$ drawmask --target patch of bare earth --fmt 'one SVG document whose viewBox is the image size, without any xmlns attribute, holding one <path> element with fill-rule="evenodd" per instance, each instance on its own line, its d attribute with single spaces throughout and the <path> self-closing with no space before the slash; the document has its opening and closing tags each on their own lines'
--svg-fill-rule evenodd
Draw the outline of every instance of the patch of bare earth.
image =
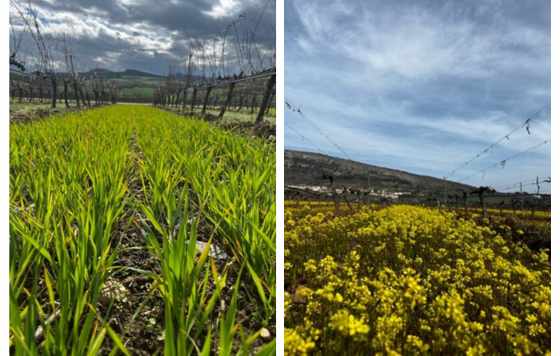
<svg viewBox="0 0 560 356">
<path fill-rule="evenodd" d="M 115 271 L 108 280 L 102 293 L 103 299 L 101 307 L 110 317 L 109 321 L 110 325 L 120 336 L 127 349 L 134 355 L 152 355 L 163 351 L 163 302 L 154 287 L 152 274 L 160 274 L 159 262 L 147 249 L 143 226 L 143 217 L 137 208 L 137 202 L 143 200 L 144 196 L 139 176 L 139 163 L 142 158 L 142 153 L 137 143 L 135 133 L 130 139 L 130 154 L 131 168 L 127 179 L 128 193 L 127 191 L 125 214 L 114 231 L 114 235 L 118 242 L 118 254 L 115 263 Z M 104 351 L 111 351 L 108 347 Z"/>
</svg>

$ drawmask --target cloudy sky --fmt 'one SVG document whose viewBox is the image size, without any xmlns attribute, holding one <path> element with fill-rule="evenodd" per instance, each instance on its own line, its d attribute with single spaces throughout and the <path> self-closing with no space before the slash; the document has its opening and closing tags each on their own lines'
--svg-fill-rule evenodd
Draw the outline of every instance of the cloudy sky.
<svg viewBox="0 0 560 356">
<path fill-rule="evenodd" d="M 179 65 L 184 58 L 188 48 L 200 43 L 210 52 L 216 39 L 236 20 L 239 36 L 245 36 L 250 29 L 254 34 L 246 42 L 254 43 L 256 48 L 270 56 L 275 44 L 275 0 L 78 0 L 32 0 L 40 21 L 47 36 L 60 37 L 64 34 L 71 37 L 72 49 L 83 70 L 97 67 L 115 70 L 132 69 L 142 70 L 154 73 L 167 74 L 170 64 Z M 29 39 L 22 44 L 22 52 L 29 54 L 34 47 Z M 16 3 L 24 4 L 28 1 L 15 0 Z M 11 15 L 16 14 L 11 8 Z"/>
<path fill-rule="evenodd" d="M 550 174 L 550 146 L 546 144 L 523 154 L 519 153 L 550 139 L 550 0 L 421 1 L 417 0 L 379 1 L 339 0 L 327 2 L 319 0 L 286 0 L 285 19 L 285 97 L 293 107 L 300 108 L 304 115 L 286 110 L 286 148 L 317 151 L 340 157 L 347 155 L 356 160 L 417 173 L 443 177 L 515 128 L 536 112 L 535 119 L 529 123 L 529 133 L 526 128 L 518 130 L 496 147 L 456 172 L 450 179 L 478 185 L 490 185 L 499 188 Z M 487 170 L 484 175 L 480 171 L 512 155 L 516 158 Z"/>
</svg>

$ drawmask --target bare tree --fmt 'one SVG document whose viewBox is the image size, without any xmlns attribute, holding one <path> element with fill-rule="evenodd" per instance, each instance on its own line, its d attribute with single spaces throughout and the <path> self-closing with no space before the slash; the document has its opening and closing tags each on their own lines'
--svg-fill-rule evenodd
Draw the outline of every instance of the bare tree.
<svg viewBox="0 0 560 356">
<path fill-rule="evenodd" d="M 27 31 L 30 34 L 37 49 L 37 58 L 40 72 L 50 79 L 51 87 L 51 107 L 56 109 L 57 93 L 57 79 L 55 62 L 52 51 L 45 36 L 43 35 L 37 12 L 33 6 L 30 0 L 25 5 L 21 5 L 15 0 L 10 0 L 10 2 L 13 7 L 22 21 Z"/>
<path fill-rule="evenodd" d="M 64 76 L 64 84 L 65 98 L 67 97 L 68 91 L 68 84 L 71 82 L 76 103 L 77 108 L 81 108 L 80 97 L 80 92 L 79 87 L 78 76 L 75 69 L 74 60 L 74 56 L 70 45 L 69 40 L 65 33 L 63 36 L 63 49 L 67 75 Z M 68 103 L 66 100 L 66 104 L 68 108 Z"/>
<path fill-rule="evenodd" d="M 23 32 L 17 31 L 13 23 L 12 24 L 13 19 L 10 17 L 10 70 L 12 67 L 22 72 L 25 72 L 25 64 L 18 57 L 19 50 L 23 39 Z"/>
</svg>

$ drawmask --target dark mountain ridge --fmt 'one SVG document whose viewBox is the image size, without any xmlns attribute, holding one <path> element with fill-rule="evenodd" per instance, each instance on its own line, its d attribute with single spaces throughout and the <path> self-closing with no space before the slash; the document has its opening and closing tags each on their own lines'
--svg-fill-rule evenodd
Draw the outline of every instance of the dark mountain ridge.
<svg viewBox="0 0 560 356">
<path fill-rule="evenodd" d="M 123 71 L 113 71 L 108 69 L 100 68 L 96 68 L 80 74 L 89 75 L 94 74 L 108 79 L 112 79 L 124 77 L 140 77 L 161 78 L 165 78 L 165 76 L 160 75 L 138 70 L 132 69 L 126 69 Z"/>
<path fill-rule="evenodd" d="M 331 184 L 330 176 L 332 179 L 332 183 L 335 187 L 368 190 L 384 190 L 396 192 L 427 193 L 442 192 L 446 189 L 448 193 L 463 191 L 472 191 L 474 187 L 464 184 L 428 176 L 410 173 L 400 170 L 377 166 L 351 160 L 333 157 L 317 153 L 289 150 L 285 150 L 284 154 L 285 174 L 285 185 L 290 186 L 327 186 Z"/>
</svg>

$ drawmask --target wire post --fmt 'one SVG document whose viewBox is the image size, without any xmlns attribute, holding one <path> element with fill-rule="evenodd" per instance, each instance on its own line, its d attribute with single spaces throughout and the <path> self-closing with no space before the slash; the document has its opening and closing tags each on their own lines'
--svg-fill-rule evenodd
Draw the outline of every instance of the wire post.
<svg viewBox="0 0 560 356">
<path fill-rule="evenodd" d="M 218 119 L 222 119 L 225 113 L 225 112 L 229 106 L 232 98 L 235 85 L 235 82 L 229 83 L 228 90 L 225 102 L 223 103 L 220 111 L 218 115 Z"/>
<path fill-rule="evenodd" d="M 521 213 L 523 213 L 524 205 L 523 187 L 523 184 L 524 183 L 520 182 L 520 186 L 521 202 Z"/>
<path fill-rule="evenodd" d="M 368 204 L 371 204 L 371 184 L 370 175 L 370 171 L 368 168 L 368 185 L 367 200 Z"/>
<path fill-rule="evenodd" d="M 448 189 L 447 180 L 448 179 L 444 178 L 444 199 L 446 209 L 448 205 Z"/>
<path fill-rule="evenodd" d="M 276 79 L 276 75 L 272 74 L 269 78 L 267 82 L 266 87 L 261 104 L 259 111 L 256 118 L 255 124 L 258 124 L 263 120 L 265 112 L 267 108 L 270 104 L 275 83 Z"/>
</svg>

